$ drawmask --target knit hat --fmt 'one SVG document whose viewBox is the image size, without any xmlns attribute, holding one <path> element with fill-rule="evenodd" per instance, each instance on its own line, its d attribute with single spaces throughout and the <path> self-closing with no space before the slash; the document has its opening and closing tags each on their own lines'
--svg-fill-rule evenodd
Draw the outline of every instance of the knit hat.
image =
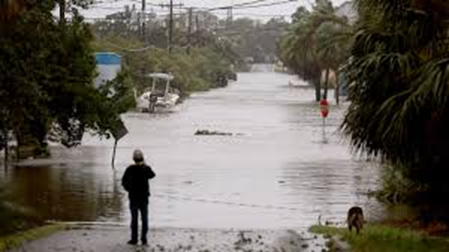
<svg viewBox="0 0 449 252">
<path fill-rule="evenodd" d="M 144 160 L 144 156 L 142 152 L 142 151 L 137 149 L 137 151 L 136 149 L 133 153 L 133 160 L 137 163 L 143 162 Z"/>
</svg>

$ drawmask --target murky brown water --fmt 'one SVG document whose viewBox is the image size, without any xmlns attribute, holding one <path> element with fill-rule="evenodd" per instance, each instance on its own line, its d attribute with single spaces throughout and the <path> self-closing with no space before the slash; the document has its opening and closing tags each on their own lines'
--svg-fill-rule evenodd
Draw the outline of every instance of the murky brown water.
<svg viewBox="0 0 449 252">
<path fill-rule="evenodd" d="M 153 226 L 230 228 L 301 228 L 317 223 L 318 216 L 322 214 L 322 220 L 343 221 L 348 208 L 355 204 L 364 206 L 369 217 L 376 218 L 383 213 L 375 201 L 367 199 L 363 194 L 377 185 L 377 168 L 352 156 L 348 146 L 337 131 L 346 106 L 332 107 L 326 130 L 327 143 L 323 142 L 322 122 L 317 105 L 313 101 L 315 91 L 291 87 L 287 85 L 292 76 L 272 73 L 239 74 L 239 81 L 231 84 L 227 88 L 196 94 L 171 112 L 154 115 L 131 113 L 123 116 L 130 133 L 119 144 L 117 155 L 117 174 L 112 173 L 110 162 L 113 142 L 87 136 L 82 147 L 71 150 L 53 147 L 51 164 L 19 167 L 0 173 L 0 179 L 16 201 L 32 208 L 53 220 L 74 221 L 98 221 L 128 223 L 127 197 L 120 186 L 120 178 L 131 157 L 134 148 L 142 148 L 158 176 L 152 184 L 151 221 Z M 216 130 L 241 134 L 232 136 L 194 136 L 197 129 Z"/>
</svg>

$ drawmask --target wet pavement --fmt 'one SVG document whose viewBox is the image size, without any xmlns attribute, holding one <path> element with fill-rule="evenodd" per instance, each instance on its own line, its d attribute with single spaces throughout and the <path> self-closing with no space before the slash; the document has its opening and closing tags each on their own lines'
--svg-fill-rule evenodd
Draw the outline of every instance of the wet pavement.
<svg viewBox="0 0 449 252">
<path fill-rule="evenodd" d="M 23 245 L 15 251 L 77 252 L 121 252 L 142 251 L 179 252 L 183 251 L 206 252 L 256 251 L 271 252 L 310 252 L 314 251 L 321 252 L 324 248 L 324 241 L 320 238 L 296 231 L 292 230 L 243 230 L 221 229 L 183 229 L 163 228 L 150 230 L 148 244 L 147 246 L 138 245 L 136 246 L 128 245 L 126 239 L 129 231 L 126 227 L 102 225 L 104 226 L 87 227 L 86 226 L 60 232 L 43 239 L 37 240 Z"/>
</svg>

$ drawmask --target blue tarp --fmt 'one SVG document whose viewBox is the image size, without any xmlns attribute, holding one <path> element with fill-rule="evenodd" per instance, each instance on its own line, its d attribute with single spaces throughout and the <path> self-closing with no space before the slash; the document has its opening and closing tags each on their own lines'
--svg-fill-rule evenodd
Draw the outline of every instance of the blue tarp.
<svg viewBox="0 0 449 252">
<path fill-rule="evenodd" d="M 95 53 L 96 63 L 98 65 L 120 65 L 121 63 L 121 56 L 115 53 L 109 52 L 98 52 L 100 53 Z"/>
</svg>

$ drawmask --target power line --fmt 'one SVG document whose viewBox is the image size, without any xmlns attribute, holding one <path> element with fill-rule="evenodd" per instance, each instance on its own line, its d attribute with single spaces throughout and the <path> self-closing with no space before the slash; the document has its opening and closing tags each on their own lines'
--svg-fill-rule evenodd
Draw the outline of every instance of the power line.
<svg viewBox="0 0 449 252">
<path fill-rule="evenodd" d="M 176 8 L 189 9 L 195 9 L 202 12 L 215 11 L 230 9 L 230 8 L 239 10 L 248 9 L 263 8 L 272 6 L 281 5 L 297 1 L 298 0 L 285 0 L 271 3 L 257 4 L 269 1 L 271 0 L 253 0 L 250 1 L 233 5 L 209 8 L 210 9 L 204 9 L 192 7 L 185 7 L 182 5 L 174 5 L 173 8 L 178 7 Z M 246 13 L 233 13 L 233 15 L 245 16 L 262 17 L 289 17 L 292 15 L 286 15 L 278 14 L 280 15 L 270 14 Z M 126 6 L 120 7 L 116 7 L 98 6 L 94 8 L 100 9 L 113 10 L 123 10 Z M 171 10 L 168 14 L 166 13 L 159 13 L 160 16 L 188 15 L 185 13 L 173 13 Z M 150 3 L 146 3 L 146 5 L 154 6 L 162 8 L 166 7 L 171 5 L 158 4 Z M 121 2 L 119 1 L 110 1 L 108 2 L 102 1 L 100 2 L 96 2 L 96 4 L 100 3 L 104 3 Z M 143 0 L 128 0 L 135 3 L 139 2 Z M 102 20 L 99 18 L 87 18 L 85 19 L 98 20 Z M 152 12 L 142 12 L 148 14 L 156 14 L 153 10 Z M 229 19 L 229 12 L 228 17 Z"/>
<path fill-rule="evenodd" d="M 260 8 L 274 6 L 281 5 L 294 2 L 293 0 L 286 0 L 284 1 L 272 3 L 263 4 L 255 5 L 242 6 L 235 9 L 247 9 Z"/>
<path fill-rule="evenodd" d="M 237 4 L 216 7 L 208 8 L 204 8 L 192 6 L 188 7 L 176 6 L 185 9 L 191 8 L 199 10 L 207 11 L 220 10 L 225 10 L 231 8 L 243 8 L 252 6 L 257 7 L 264 7 L 265 5 L 264 4 L 260 5 L 253 5 L 256 4 L 266 2 L 271 0 L 254 0 L 246 2 Z M 122 8 L 130 2 L 137 3 L 141 3 L 141 1 L 139 0 L 114 0 L 110 1 L 95 1 L 93 5 L 90 5 L 95 8 L 106 9 L 113 9 Z M 124 6 L 120 7 L 116 7 L 100 6 L 100 4 L 107 4 L 116 3 L 118 2 L 124 2 L 125 4 Z M 159 4 L 151 3 L 147 2 L 146 5 L 156 7 L 160 7 L 162 8 L 168 5 L 164 4 Z M 265 6 L 269 6 L 279 4 L 279 3 L 274 2 L 276 3 L 269 3 Z M 283 4 L 286 2 L 295 2 L 298 0 L 289 0 L 291 1 L 279 2 Z"/>
<path fill-rule="evenodd" d="M 173 5 L 173 0 L 170 0 L 170 4 L 168 5 L 159 5 L 162 7 L 169 7 L 169 16 L 168 35 L 168 41 L 167 45 L 168 53 L 170 56 L 172 49 L 173 38 L 174 22 L 174 17 L 173 8 L 175 7 L 174 3 Z M 175 6 L 177 6 L 181 7 L 184 5 L 182 4 L 178 4 Z"/>
<path fill-rule="evenodd" d="M 268 1 L 269 0 L 255 0 L 251 2 L 242 3 L 238 4 L 234 4 L 233 7 L 236 7 L 250 5 L 255 4 Z"/>
<path fill-rule="evenodd" d="M 226 10 L 232 8 L 238 9 L 253 8 L 269 6 L 281 4 L 285 4 L 287 2 L 294 2 L 298 0 L 290 0 L 281 2 L 277 2 L 259 5 L 252 5 L 255 4 L 269 1 L 271 0 L 254 0 L 247 2 L 238 4 L 222 6 L 209 8 L 196 7 L 192 6 L 174 5 L 173 8 L 185 9 L 187 10 L 191 8 L 201 11 L 205 11 Z M 124 9 L 126 5 L 122 6 L 114 6 L 114 7 L 95 5 L 96 4 L 119 2 L 117 1 L 112 1 L 108 2 L 96 2 L 92 7 L 97 9 L 114 10 Z M 149 6 L 158 7 L 163 8 L 168 6 L 168 4 L 159 4 L 151 3 L 147 2 L 146 5 Z M 140 3 L 140 0 L 129 0 L 128 2 Z"/>
<path fill-rule="evenodd" d="M 182 5 L 174 5 L 173 8 L 187 9 L 195 9 L 199 11 L 205 11 L 203 12 L 213 11 L 228 10 L 228 11 L 232 8 L 233 10 L 254 9 L 258 8 L 262 8 L 290 3 L 297 1 L 298 0 L 286 0 L 278 2 L 269 3 L 261 4 L 257 4 L 269 1 L 271 0 L 254 0 L 250 1 L 233 5 L 231 5 L 209 8 L 185 7 Z M 242 15 L 258 17 L 271 17 L 269 16 L 278 17 L 283 16 L 288 17 L 292 15 L 281 15 L 283 14 L 276 15 L 270 14 L 266 15 L 254 13 L 248 14 L 238 13 L 232 14 L 237 15 Z M 95 9 L 114 10 L 123 10 L 126 6 L 118 7 L 98 6 L 94 6 Z M 146 5 L 163 8 L 169 6 L 169 5 L 149 3 L 146 3 Z M 120 2 L 118 1 L 114 1 L 106 2 L 102 1 L 100 2 L 96 2 L 96 4 L 101 3 L 105 3 Z M 131 2 L 135 2 L 137 3 L 142 0 L 128 0 Z M 182 15 L 180 12 L 173 15 Z M 153 15 L 153 12 L 148 13 Z"/>
<path fill-rule="evenodd" d="M 144 47 L 138 48 L 128 48 L 122 47 L 118 45 L 106 40 L 100 40 L 122 51 L 130 52 L 135 53 L 137 53 L 147 51 L 152 49 L 155 48 L 154 45 L 148 45 Z"/>
<path fill-rule="evenodd" d="M 170 13 L 168 12 L 151 12 L 147 11 L 143 14 L 147 15 L 156 14 L 158 17 L 165 18 L 169 17 Z M 84 17 L 85 20 L 102 21 L 112 21 L 112 19 L 107 17 Z M 178 12 L 180 13 L 173 13 L 173 16 L 178 17 L 186 15 L 186 13 L 182 12 Z M 116 13 L 111 14 L 112 15 Z"/>
<path fill-rule="evenodd" d="M 249 5 L 255 4 L 268 1 L 270 0 L 254 0 L 252 1 L 246 2 L 238 4 L 223 6 L 219 7 L 215 7 L 207 9 L 206 9 L 207 11 L 220 10 L 224 10 L 232 8 L 244 6 Z"/>
<path fill-rule="evenodd" d="M 238 13 L 233 13 L 234 16 L 247 16 L 252 17 L 250 16 L 257 17 L 291 17 L 291 15 L 289 14 L 269 14 L 253 13 L 245 12 L 247 13 L 236 12 Z M 216 15 L 220 15 L 223 16 L 228 14 L 219 13 L 214 14 Z"/>
<path fill-rule="evenodd" d="M 115 10 L 117 10 L 124 9 L 127 5 L 128 7 L 130 2 L 138 4 L 142 4 L 140 0 L 129 0 L 125 2 L 123 6 L 101 6 L 98 4 L 105 4 L 103 3 L 109 4 L 113 2 L 118 2 L 120 1 L 102 2 L 96 2 L 92 5 L 90 6 L 96 9 Z M 146 6 L 149 6 L 162 8 L 166 7 L 162 4 L 158 4 L 147 2 L 146 1 Z M 174 6 L 177 7 L 179 6 Z"/>
<path fill-rule="evenodd" d="M 279 2 L 270 3 L 255 5 L 254 4 L 265 2 L 270 0 L 254 0 L 252 1 L 243 3 L 232 5 L 223 6 L 210 8 L 202 9 L 205 11 L 210 11 L 227 10 L 231 8 L 236 9 L 242 9 L 255 8 L 259 8 L 263 7 L 279 5 L 284 4 L 291 2 L 295 2 L 298 0 L 287 0 Z"/>
</svg>

